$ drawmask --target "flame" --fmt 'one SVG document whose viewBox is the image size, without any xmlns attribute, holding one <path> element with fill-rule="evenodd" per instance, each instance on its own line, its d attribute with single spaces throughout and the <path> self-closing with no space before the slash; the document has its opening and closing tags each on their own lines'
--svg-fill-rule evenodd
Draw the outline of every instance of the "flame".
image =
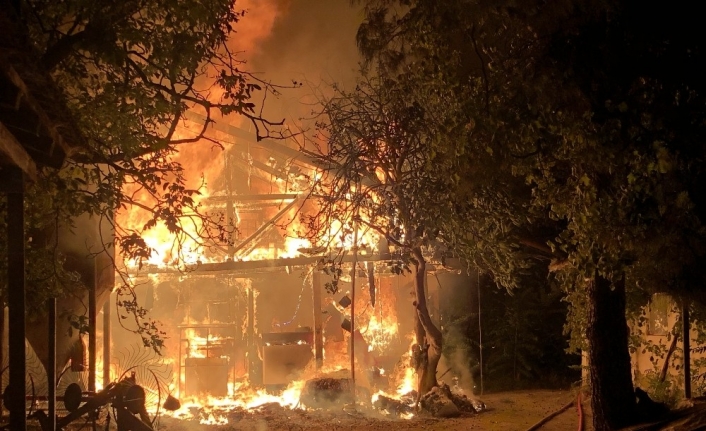
<svg viewBox="0 0 706 431">
<path fill-rule="evenodd" d="M 127 232 L 138 232 L 153 251 L 147 263 L 159 267 L 194 265 L 200 263 L 221 262 L 230 258 L 224 244 L 204 244 L 199 235 L 204 226 L 196 217 L 184 225 L 185 235 L 177 237 L 162 222 L 145 231 L 144 226 L 151 218 L 150 212 L 139 207 L 152 208 L 155 204 L 154 198 L 133 184 L 128 184 L 123 192 L 139 204 L 117 213 L 117 221 Z M 297 207 L 284 216 L 290 219 L 272 227 L 281 235 L 282 241 L 262 245 L 235 257 L 240 260 L 292 258 L 302 255 L 300 250 L 325 246 L 336 249 L 356 250 L 361 257 L 374 253 L 379 240 L 377 233 L 365 227 L 365 223 L 335 222 L 330 225 L 318 245 L 302 237 Z M 275 403 L 287 408 L 297 408 L 306 377 L 311 378 L 321 374 L 311 373 L 293 382 L 279 395 L 270 394 L 229 377 L 226 398 L 203 395 L 181 399 L 182 406 L 178 411 L 166 413 L 181 419 L 198 419 L 201 424 L 223 425 L 228 423 L 228 413 L 236 409 L 252 409 L 267 403 Z M 232 136 L 223 136 L 226 147 L 222 149 L 214 147 L 211 142 L 199 142 L 180 146 L 179 151 L 170 157 L 183 165 L 188 187 L 198 189 L 200 194 L 193 197 L 203 210 L 223 211 L 224 204 L 212 204 L 209 197 L 230 195 L 232 191 L 215 188 L 226 164 L 221 152 L 231 150 Z M 365 305 L 371 300 L 363 294 L 357 300 L 356 325 L 371 352 L 384 352 L 399 336 L 399 327 L 396 316 L 394 295 L 391 289 L 378 289 L 376 307 L 367 309 Z M 244 0 L 245 4 L 238 3 L 249 10 L 249 15 L 236 27 L 241 31 L 230 51 L 250 50 L 269 33 L 279 13 L 283 2 Z M 286 176 L 273 178 L 267 186 L 267 191 L 274 194 L 307 193 L 315 182 L 321 180 L 321 173 L 314 169 L 298 166 L 293 169 L 288 164 Z M 191 358 L 223 357 L 220 350 L 210 349 L 223 341 L 220 336 L 209 333 L 205 334 L 193 328 L 186 328 L 184 336 L 187 340 L 185 356 Z M 325 342 L 325 363 L 319 373 L 347 372 L 351 359 L 347 352 L 349 340 Z M 400 373 L 380 371 L 391 375 L 393 398 L 405 395 L 416 387 L 415 371 L 407 367 Z M 184 121 L 177 130 L 175 138 L 190 137 L 201 128 L 192 122 Z M 243 227 L 247 207 L 233 204 L 233 222 L 236 227 Z M 176 387 L 185 387 L 186 374 L 182 372 L 169 388 L 178 397 Z M 266 223 L 281 207 L 263 212 L 261 221 Z M 253 155 L 261 155 L 249 149 L 243 160 L 251 165 Z M 216 102 L 222 95 L 215 89 L 209 97 Z M 174 367 L 182 358 L 164 360 Z M 263 192 L 263 188 L 252 187 L 252 194 Z M 384 173 L 375 171 L 380 181 L 384 181 Z M 237 122 L 241 119 L 225 118 L 229 122 Z M 127 262 L 129 268 L 135 268 L 135 262 Z M 191 325 L 200 322 L 183 322 Z M 216 137 L 218 132 L 209 130 Z M 366 221 L 366 214 L 359 214 Z M 160 280 L 152 279 L 154 285 Z M 100 364 L 97 371 L 103 372 Z"/>
<path fill-rule="evenodd" d="M 416 389 L 417 385 L 417 381 L 416 374 L 413 368 L 408 367 L 404 369 L 404 373 L 400 383 L 398 384 L 396 392 L 398 396 L 403 396 L 408 394 Z"/>
<path fill-rule="evenodd" d="M 370 352 L 377 350 L 383 351 L 398 335 L 398 323 L 386 315 L 381 322 L 378 316 L 373 315 L 369 321 L 365 333 L 362 333 L 363 337 L 366 341 Z"/>
<path fill-rule="evenodd" d="M 276 403 L 283 407 L 293 409 L 298 407 L 300 395 L 305 383 L 304 379 L 292 382 L 280 395 L 269 394 L 263 389 L 254 389 L 245 384 L 234 385 L 229 390 L 229 396 L 220 398 L 208 396 L 204 398 L 191 398 L 183 401 L 180 410 L 166 413 L 178 419 L 195 419 L 194 413 L 200 411 L 199 420 L 200 424 L 215 425 L 223 425 L 228 424 L 228 414 L 236 409 L 243 409 L 250 410 L 269 403 Z"/>
<path fill-rule="evenodd" d="M 197 334 L 197 329 L 189 328 L 184 332 L 187 340 L 187 357 L 192 358 L 200 358 L 213 357 L 228 358 L 224 355 L 216 356 L 213 355 L 213 348 L 218 346 L 222 342 L 222 337 L 209 333 L 204 337 Z"/>
</svg>

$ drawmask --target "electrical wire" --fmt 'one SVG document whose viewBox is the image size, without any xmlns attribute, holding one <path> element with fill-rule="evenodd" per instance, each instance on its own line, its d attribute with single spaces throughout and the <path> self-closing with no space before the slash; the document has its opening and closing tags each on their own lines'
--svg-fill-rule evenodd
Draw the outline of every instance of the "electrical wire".
<svg viewBox="0 0 706 431">
<path fill-rule="evenodd" d="M 283 323 L 276 323 L 273 325 L 279 328 L 287 326 L 294 322 L 297 316 L 301 306 L 304 289 L 306 285 L 307 281 L 313 272 L 313 267 L 307 274 L 303 280 L 297 304 L 295 309 L 294 314 L 291 319 Z"/>
</svg>

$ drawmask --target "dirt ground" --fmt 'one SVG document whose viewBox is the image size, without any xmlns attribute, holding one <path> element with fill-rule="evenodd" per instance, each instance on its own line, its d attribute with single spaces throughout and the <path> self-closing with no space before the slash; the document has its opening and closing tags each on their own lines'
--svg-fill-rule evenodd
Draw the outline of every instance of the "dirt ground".
<svg viewBox="0 0 706 431">
<path fill-rule="evenodd" d="M 575 403 L 577 396 L 577 391 L 559 391 L 537 390 L 497 393 L 478 397 L 487 405 L 487 410 L 481 413 L 450 419 L 441 419 L 419 416 L 408 420 L 387 418 L 373 413 L 347 413 L 343 411 L 309 411 L 284 409 L 278 406 L 264 406 L 258 411 L 250 413 L 241 412 L 230 414 L 228 425 L 200 425 L 195 421 L 179 421 L 167 418 L 161 419 L 159 429 L 174 431 L 297 431 L 301 430 L 326 431 L 354 430 L 359 431 L 439 431 L 443 430 L 514 431 L 524 431 L 548 415 L 560 409 L 573 399 L 574 404 L 538 429 L 542 431 L 563 431 L 579 429 L 579 419 Z M 590 413 L 587 400 L 583 400 L 584 431 L 590 431 Z"/>
</svg>

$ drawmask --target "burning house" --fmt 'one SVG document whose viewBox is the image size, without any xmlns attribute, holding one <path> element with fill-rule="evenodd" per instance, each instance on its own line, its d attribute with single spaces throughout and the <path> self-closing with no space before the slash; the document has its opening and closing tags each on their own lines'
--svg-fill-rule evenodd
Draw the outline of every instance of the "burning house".
<svg viewBox="0 0 706 431">
<path fill-rule="evenodd" d="M 355 352 L 356 383 L 370 393 L 395 387 L 414 377 L 403 358 L 409 349 L 409 334 L 413 333 L 412 278 L 394 271 L 390 250 L 377 250 L 378 239 L 369 232 L 361 235 L 355 254 L 344 246 L 333 254 L 314 249 L 301 235 L 297 215 L 305 209 L 305 199 L 316 165 L 314 159 L 282 142 L 256 143 L 244 130 L 218 123 L 211 130 L 223 141 L 231 143 L 222 154 L 222 171 L 209 183 L 201 201 L 205 213 L 232 229 L 197 248 L 182 243 L 177 251 L 169 238 L 147 237 L 156 254 L 143 269 L 127 268 L 135 276 L 138 301 L 162 324 L 166 335 L 164 356 L 157 361 L 171 369 L 162 385 L 188 405 L 192 404 L 248 407 L 268 400 L 295 407 L 305 380 L 318 376 L 350 377 L 352 348 Z M 134 338 L 117 330 L 111 332 L 111 359 L 134 343 Z M 341 273 L 335 277 L 337 291 L 331 288 L 334 277 L 325 264 L 334 260 L 340 263 Z M 120 326 L 120 316 L 112 315 L 112 327 Z M 111 363 L 112 375 L 125 367 Z M 172 265 L 177 254 L 186 266 Z M 191 120 L 199 122 L 199 116 L 191 113 Z M 407 381 L 405 389 L 415 386 Z"/>
<path fill-rule="evenodd" d="M 306 381 L 350 382 L 354 371 L 358 396 L 368 402 L 383 393 L 389 399 L 415 391 L 417 379 L 409 359 L 414 329 L 414 278 L 400 271 L 393 251 L 369 231 L 361 231 L 356 247 L 346 242 L 327 250 L 314 248 L 302 235 L 297 215 L 306 209 L 307 185 L 315 175 L 316 160 L 282 142 L 255 142 L 246 131 L 223 123 L 215 125 L 211 132 L 228 145 L 220 155 L 222 169 L 207 182 L 200 201 L 204 214 L 226 229 L 199 242 L 176 241 L 158 226 L 144 234 L 154 253 L 141 268 L 130 262 L 114 276 L 105 274 L 111 263 L 87 259 L 81 273 L 89 288 L 89 334 L 77 341 L 78 333 L 67 341 L 79 349 L 63 350 L 58 365 L 58 395 L 70 394 L 69 386 L 76 385 L 84 395 L 111 388 L 113 384 L 133 377 L 146 390 L 145 403 L 151 416 L 161 412 L 167 396 L 180 399 L 182 408 L 172 414 L 178 418 L 193 418 L 195 406 L 208 413 L 199 418 L 203 423 L 223 423 L 230 408 L 251 408 L 271 401 L 287 407 L 318 405 L 321 401 L 307 389 Z M 161 357 L 145 348 L 133 332 L 121 330 L 126 318 L 113 306 L 121 301 L 118 288 L 107 298 L 106 279 L 119 284 L 129 276 L 138 304 L 159 322 L 166 335 Z M 429 278 L 428 301 L 436 324 L 440 325 L 438 278 Z M 126 225 L 142 223 L 139 214 L 121 214 Z M 34 388 L 29 404 L 46 395 L 46 385 Z M 31 380 L 47 381 L 43 369 L 36 366 Z M 44 358 L 43 350 L 29 348 L 29 358 Z M 348 389 L 341 387 L 341 402 L 348 402 Z M 198 124 L 199 115 L 191 114 L 191 120 Z"/>
<path fill-rule="evenodd" d="M 119 214 L 121 226 L 139 231 L 153 252 L 143 266 L 130 262 L 116 274 L 112 270 L 113 256 L 82 260 L 95 249 L 77 256 L 76 266 L 90 295 L 79 300 L 87 305 L 89 334 L 60 338 L 73 348 L 57 347 L 59 355 L 56 371 L 60 398 L 78 386 L 79 400 L 127 379 L 136 379 L 146 392 L 144 399 L 152 416 L 159 411 L 168 395 L 182 399 L 182 408 L 173 415 L 186 418 L 193 414 L 189 406 L 200 405 L 216 409 L 249 408 L 269 401 L 292 407 L 303 402 L 306 381 L 319 377 L 349 379 L 355 369 L 355 381 L 369 400 L 376 391 L 406 394 L 416 387 L 414 374 L 408 359 L 414 322 L 413 277 L 399 273 L 394 252 L 390 252 L 371 231 L 360 230 L 357 242 L 343 241 L 331 250 L 321 251 L 304 239 L 297 215 L 308 210 L 306 200 L 318 167 L 316 159 L 283 141 L 256 142 L 253 132 L 222 121 L 208 125 L 208 136 L 224 145 L 214 153 L 207 142 L 182 146 L 177 156 L 196 178 L 206 172 L 198 200 L 202 210 L 220 230 L 204 233 L 203 224 L 176 241 L 163 225 L 142 232 L 146 219 L 137 210 Z M 120 330 L 127 322 L 115 304 L 122 300 L 115 291 L 108 295 L 110 287 L 127 281 L 133 286 L 138 304 L 163 325 L 165 335 L 162 356 L 152 353 L 133 332 Z M 177 133 L 201 128 L 206 119 L 197 112 L 188 112 Z M 28 362 L 45 360 L 41 344 L 30 339 Z M 48 391 L 48 385 L 35 387 L 25 404 L 32 407 Z M 47 382 L 42 363 L 27 374 L 32 382 Z M 434 282 L 429 281 L 430 308 L 438 310 L 438 297 Z M 225 420 L 215 411 L 200 420 L 214 424 Z M 43 322 L 35 338 L 46 341 Z M 339 274 L 331 274 L 331 262 L 336 262 Z M 93 234 L 78 231 L 79 237 Z M 331 239 L 338 234 L 332 226 Z M 66 308 L 81 309 L 75 303 Z"/>
</svg>

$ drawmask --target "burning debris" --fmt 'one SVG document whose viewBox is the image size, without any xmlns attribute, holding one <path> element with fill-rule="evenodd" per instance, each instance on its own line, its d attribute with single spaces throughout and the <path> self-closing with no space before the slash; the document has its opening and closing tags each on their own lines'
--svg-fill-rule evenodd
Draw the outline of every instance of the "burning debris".
<svg viewBox="0 0 706 431">
<path fill-rule="evenodd" d="M 221 217 L 230 229 L 226 238 L 213 237 L 208 244 L 175 243 L 164 231 L 152 230 L 146 241 L 156 252 L 146 267 L 149 288 L 136 287 L 136 294 L 151 308 L 150 312 L 165 325 L 165 332 L 180 335 L 165 340 L 165 356 L 176 377 L 168 386 L 182 402 L 172 417 L 204 424 L 224 424 L 271 411 L 338 411 L 356 401 L 398 418 L 412 418 L 415 397 L 407 395 L 418 385 L 408 360 L 399 361 L 408 349 L 404 334 L 411 333 L 416 312 L 408 298 L 414 279 L 398 269 L 388 246 L 376 248 L 381 239 L 375 231 L 340 222 L 332 223 L 323 239 L 329 242 L 329 253 L 356 250 L 356 259 L 336 262 L 336 291 L 325 288 L 335 277 L 321 268 L 326 257 L 319 245 L 296 237 L 303 227 L 295 216 L 309 185 L 302 181 L 294 191 L 288 181 L 272 182 L 271 176 L 251 177 L 252 167 L 265 167 L 262 157 L 271 156 L 270 148 L 254 148 L 239 142 L 225 151 L 222 178 L 208 183 L 221 189 L 203 191 L 199 201 L 205 214 Z M 310 179 L 316 178 L 315 168 L 297 153 L 297 163 L 290 165 Z M 287 158 L 294 150 L 283 144 L 272 144 L 277 157 Z M 341 375 L 330 372 L 350 370 L 353 355 L 356 369 L 355 395 L 349 371 Z M 193 272 L 175 271 L 172 261 L 177 257 Z M 129 266 L 138 281 L 140 267 Z M 461 412 L 468 408 L 457 400 Z M 316 251 L 317 257 L 302 251 Z"/>
<path fill-rule="evenodd" d="M 416 393 L 411 397 L 406 397 L 400 400 L 381 394 L 377 394 L 373 397 L 373 401 L 372 405 L 374 409 L 385 412 L 396 417 L 408 417 L 414 413 L 414 401 L 416 397 Z"/>
<path fill-rule="evenodd" d="M 351 380 L 347 378 L 339 378 L 324 377 L 313 379 L 307 381 L 300 395 L 300 404 L 306 408 L 327 408 L 337 404 L 340 405 L 354 402 Z"/>
<path fill-rule="evenodd" d="M 458 416 L 464 413 L 477 413 L 485 409 L 485 405 L 481 402 L 477 401 L 475 403 L 470 399 L 464 395 L 454 393 L 448 385 L 442 383 L 440 386 L 435 387 L 429 392 L 423 395 L 420 402 L 421 407 L 435 417 L 453 417 Z"/>
</svg>

